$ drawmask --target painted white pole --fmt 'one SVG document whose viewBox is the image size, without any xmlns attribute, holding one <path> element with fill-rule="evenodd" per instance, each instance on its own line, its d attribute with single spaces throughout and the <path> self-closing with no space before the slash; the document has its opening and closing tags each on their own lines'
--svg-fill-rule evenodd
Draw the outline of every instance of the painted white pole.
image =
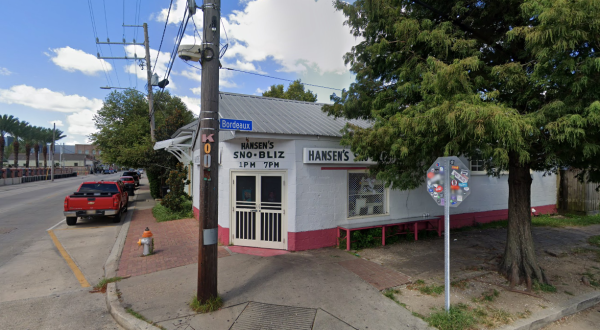
<svg viewBox="0 0 600 330">
<path fill-rule="evenodd" d="M 447 312 L 449 312 L 450 304 L 450 205 L 451 201 L 450 176 L 450 160 L 446 159 L 445 163 L 444 184 L 444 195 L 445 199 L 444 208 L 444 218 L 445 216 L 444 226 L 445 236 L 444 240 L 445 246 L 445 307 Z"/>
</svg>

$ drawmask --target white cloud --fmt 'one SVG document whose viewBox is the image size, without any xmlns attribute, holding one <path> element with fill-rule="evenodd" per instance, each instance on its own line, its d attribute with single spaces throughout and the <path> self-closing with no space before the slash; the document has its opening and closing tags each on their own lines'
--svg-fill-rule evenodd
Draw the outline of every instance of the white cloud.
<svg viewBox="0 0 600 330">
<path fill-rule="evenodd" d="M 201 95 L 201 86 L 193 88 L 190 89 L 194 94 Z"/>
<path fill-rule="evenodd" d="M 171 11 L 169 15 L 169 24 L 177 24 L 181 22 L 184 13 L 187 9 L 187 0 L 176 0 Z M 161 11 L 156 17 L 157 21 L 161 22 L 165 22 L 168 12 L 168 8 L 166 8 L 161 10 Z M 201 5 L 202 1 L 200 0 L 196 0 L 197 5 Z M 202 13 L 201 9 L 197 9 L 197 13 Z M 202 15 L 197 15 L 200 16 Z"/>
<path fill-rule="evenodd" d="M 10 104 L 18 104 L 37 109 L 62 112 L 74 112 L 84 110 L 96 110 L 102 107 L 102 100 L 98 99 L 89 99 L 83 96 L 75 95 L 66 95 L 65 93 L 52 91 L 46 88 L 41 88 L 37 89 L 33 87 L 25 85 L 17 85 L 7 89 L 0 89 L 0 102 Z"/>
<path fill-rule="evenodd" d="M 48 122 L 52 125 L 54 124 L 58 127 L 63 127 L 64 125 L 62 121 L 63 120 L 56 120 Z"/>
<path fill-rule="evenodd" d="M 298 0 L 255 0 L 248 1 L 244 11 L 234 11 L 224 22 L 230 41 L 230 46 L 225 58 L 241 58 L 243 62 L 256 62 L 272 58 L 282 66 L 282 71 L 301 72 L 306 70 L 306 66 L 317 65 L 321 72 L 347 72 L 343 59 L 343 55 L 359 42 L 350 33 L 348 27 L 343 25 L 345 18 L 342 13 L 334 9 L 330 1 Z"/>
<path fill-rule="evenodd" d="M 219 70 L 219 87 L 225 87 L 229 88 L 238 87 L 236 83 L 231 80 L 234 75 L 235 71 L 225 70 Z M 177 74 L 192 80 L 196 81 L 201 82 L 202 78 L 202 71 L 196 68 L 190 68 Z M 200 87 L 190 89 L 195 94 L 200 94 Z"/>
<path fill-rule="evenodd" d="M 65 70 L 71 72 L 80 71 L 87 75 L 93 75 L 105 69 L 109 71 L 113 70 L 111 64 L 91 54 L 89 54 L 81 50 L 71 48 L 68 46 L 63 48 L 49 49 L 54 54 L 44 53 L 49 56 L 50 56 L 53 63 Z"/>
<path fill-rule="evenodd" d="M 2 67 L 0 67 L 0 75 L 4 75 L 7 76 L 12 74 L 13 73 L 6 68 Z"/>
<path fill-rule="evenodd" d="M 67 121 L 69 125 L 67 131 L 69 134 L 82 135 L 86 136 L 97 131 L 97 130 L 94 124 L 93 118 L 97 111 L 98 110 L 84 110 L 72 114 L 67 116 Z"/>
<path fill-rule="evenodd" d="M 256 67 L 258 62 L 272 59 L 283 67 L 279 71 L 292 72 L 306 72 L 308 68 L 316 67 L 321 74 L 328 72 L 342 73 L 349 72 L 343 61 L 343 55 L 359 42 L 350 32 L 349 28 L 343 25 L 345 18 L 342 12 L 336 11 L 329 0 L 240 0 L 239 2 L 245 9 L 241 11 L 235 11 L 222 19 L 225 30 L 221 32 L 222 43 L 225 38 L 225 31 L 229 37 L 229 47 L 222 62 L 227 59 L 233 60 L 230 66 L 241 70 L 261 72 Z M 186 7 L 186 0 L 176 0 L 168 22 L 175 24 L 180 22 Z M 182 44 L 194 44 L 194 35 L 185 35 Z M 165 20 L 167 9 L 163 9 L 157 16 L 160 22 Z M 200 32 L 203 26 L 198 26 Z M 196 37 L 196 44 L 200 43 Z"/>
<path fill-rule="evenodd" d="M 223 59 L 221 59 L 222 66 L 226 68 L 230 68 L 259 73 L 261 74 L 265 74 L 267 73 L 261 70 L 261 69 L 256 67 L 253 63 L 249 62 L 245 62 L 241 61 L 238 59 L 235 60 L 235 63 L 230 63 Z"/>
<path fill-rule="evenodd" d="M 260 94 L 261 96 L 263 92 L 264 94 L 265 90 L 260 89 L 262 88 L 257 88 L 255 94 Z"/>
<path fill-rule="evenodd" d="M 185 96 L 178 96 L 187 107 L 187 108 L 195 114 L 198 114 L 200 111 L 200 104 L 201 100 L 198 98 L 192 98 Z"/>
</svg>

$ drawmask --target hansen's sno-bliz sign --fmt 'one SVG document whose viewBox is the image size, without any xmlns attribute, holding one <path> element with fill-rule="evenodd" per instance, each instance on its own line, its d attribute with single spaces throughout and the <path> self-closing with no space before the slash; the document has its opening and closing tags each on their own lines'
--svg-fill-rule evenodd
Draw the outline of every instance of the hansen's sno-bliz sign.
<svg viewBox="0 0 600 330">
<path fill-rule="evenodd" d="M 353 153 L 348 149 L 330 148 L 303 148 L 303 163 L 309 163 L 317 164 L 321 163 L 336 164 L 373 164 L 373 161 L 354 161 L 355 157 Z"/>
</svg>

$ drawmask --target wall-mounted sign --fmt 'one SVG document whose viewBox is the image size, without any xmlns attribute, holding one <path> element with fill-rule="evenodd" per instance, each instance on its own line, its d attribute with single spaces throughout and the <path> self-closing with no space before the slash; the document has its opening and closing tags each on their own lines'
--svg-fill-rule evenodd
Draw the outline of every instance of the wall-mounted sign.
<svg viewBox="0 0 600 330">
<path fill-rule="evenodd" d="M 254 142 L 249 141 L 241 143 L 239 151 L 233 151 L 233 159 L 239 161 L 239 167 L 242 168 L 280 168 L 280 161 L 285 160 L 285 151 L 275 150 L 275 143 L 271 141 Z"/>
<path fill-rule="evenodd" d="M 252 131 L 252 121 L 245 120 L 227 119 L 220 119 L 219 124 L 220 131 L 221 130 L 233 130 L 248 131 Z"/>
<path fill-rule="evenodd" d="M 303 163 L 312 164 L 373 164 L 376 162 L 370 161 L 354 161 L 355 158 L 353 153 L 349 149 L 329 148 L 303 148 Z"/>
</svg>

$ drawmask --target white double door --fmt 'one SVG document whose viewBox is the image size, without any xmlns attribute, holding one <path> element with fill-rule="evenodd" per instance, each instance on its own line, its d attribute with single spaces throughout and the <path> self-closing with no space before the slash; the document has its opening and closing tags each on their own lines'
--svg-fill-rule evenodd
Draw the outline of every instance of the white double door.
<svg viewBox="0 0 600 330">
<path fill-rule="evenodd" d="M 253 171 L 251 172 L 232 172 L 231 191 L 232 195 L 231 238 L 234 245 L 287 250 L 286 188 L 285 190 L 286 173 L 281 171 Z"/>
</svg>

